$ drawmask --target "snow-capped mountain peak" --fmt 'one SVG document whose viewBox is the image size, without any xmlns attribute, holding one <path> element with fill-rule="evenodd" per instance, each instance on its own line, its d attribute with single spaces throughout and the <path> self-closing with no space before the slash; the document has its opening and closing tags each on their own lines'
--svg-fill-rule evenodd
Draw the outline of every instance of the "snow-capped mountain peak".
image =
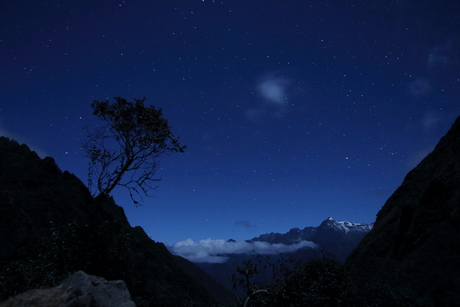
<svg viewBox="0 0 460 307">
<path fill-rule="evenodd" d="M 358 223 L 346 221 L 336 221 L 333 217 L 329 217 L 324 221 L 323 221 L 319 227 L 332 228 L 334 228 L 339 231 L 342 232 L 348 233 L 349 232 L 362 232 L 366 233 L 370 231 L 373 227 L 373 222 L 372 224 L 362 223 Z"/>
</svg>

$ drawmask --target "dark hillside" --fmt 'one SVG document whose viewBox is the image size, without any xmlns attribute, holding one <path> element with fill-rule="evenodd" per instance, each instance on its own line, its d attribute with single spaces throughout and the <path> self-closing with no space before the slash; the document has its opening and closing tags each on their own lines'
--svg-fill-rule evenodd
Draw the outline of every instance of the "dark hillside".
<svg viewBox="0 0 460 307">
<path fill-rule="evenodd" d="M 356 278 L 360 277 L 378 282 L 387 282 L 395 287 L 412 289 L 418 297 L 423 298 L 428 303 L 437 306 L 457 306 L 460 299 L 460 276 L 458 272 L 460 265 L 460 206 L 460 116 L 448 132 L 440 141 L 433 151 L 414 169 L 408 173 L 402 184 L 387 201 L 378 214 L 374 226 L 348 258 L 346 263 L 349 273 Z"/>
<path fill-rule="evenodd" d="M 162 243 L 156 243 L 148 237 L 141 227 L 130 227 L 122 208 L 116 205 L 112 198 L 94 199 L 86 187 L 78 178 L 66 171 L 62 172 L 51 158 L 41 159 L 25 145 L 0 136 L 0 246 L 0 301 L 30 289 L 54 286 L 78 270 L 110 280 L 124 280 L 137 306 L 150 306 L 207 305 L 213 300 L 204 287 L 184 271 Z M 204 273 L 198 269 L 193 273 L 199 275 Z"/>
</svg>

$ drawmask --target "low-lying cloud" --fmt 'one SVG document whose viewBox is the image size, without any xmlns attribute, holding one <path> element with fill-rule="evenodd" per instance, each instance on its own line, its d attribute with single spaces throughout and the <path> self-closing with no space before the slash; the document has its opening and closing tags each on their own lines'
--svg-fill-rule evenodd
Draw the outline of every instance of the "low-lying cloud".
<svg viewBox="0 0 460 307">
<path fill-rule="evenodd" d="M 169 247 L 170 252 L 183 257 L 193 262 L 198 263 L 206 262 L 211 263 L 223 263 L 229 258 L 224 255 L 237 254 L 251 254 L 255 252 L 261 254 L 275 254 L 293 252 L 303 247 L 307 247 L 315 248 L 316 246 L 312 241 L 302 241 L 296 244 L 288 245 L 279 243 L 277 244 L 272 244 L 267 242 L 255 241 L 257 242 L 235 241 L 226 241 L 222 239 L 212 239 L 210 238 L 196 242 L 189 238 L 185 240 L 180 241 Z"/>
</svg>

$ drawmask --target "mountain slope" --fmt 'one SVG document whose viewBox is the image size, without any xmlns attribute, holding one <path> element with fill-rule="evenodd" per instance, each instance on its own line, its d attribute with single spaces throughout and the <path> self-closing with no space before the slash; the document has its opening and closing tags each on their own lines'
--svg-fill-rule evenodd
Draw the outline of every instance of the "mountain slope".
<svg viewBox="0 0 460 307">
<path fill-rule="evenodd" d="M 0 136 L 0 246 L 0 301 L 13 295 L 30 289 L 54 286 L 78 270 L 110 280 L 124 280 L 137 306 L 176 306 L 180 304 L 189 304 L 208 305 L 213 299 L 204 288 L 189 275 L 184 273 L 185 267 L 195 266 L 184 259 L 179 263 L 170 253 L 162 243 L 156 243 L 148 237 L 141 227 L 130 227 L 122 208 L 116 205 L 112 198 L 94 199 L 85 186 L 78 178 L 68 172 L 62 172 L 51 157 L 41 159 L 25 145 Z M 204 272 L 196 268 L 193 274 L 205 276 Z"/>
<path fill-rule="evenodd" d="M 396 287 L 413 289 L 419 297 L 436 306 L 455 306 L 460 300 L 460 276 L 458 272 L 460 261 L 458 256 L 460 249 L 460 116 L 448 132 L 439 142 L 433 151 L 415 168 L 407 174 L 402 184 L 387 201 L 379 212 L 373 229 L 368 233 L 346 261 L 349 273 L 356 278 L 360 277 L 378 282 L 384 281 Z"/>
</svg>

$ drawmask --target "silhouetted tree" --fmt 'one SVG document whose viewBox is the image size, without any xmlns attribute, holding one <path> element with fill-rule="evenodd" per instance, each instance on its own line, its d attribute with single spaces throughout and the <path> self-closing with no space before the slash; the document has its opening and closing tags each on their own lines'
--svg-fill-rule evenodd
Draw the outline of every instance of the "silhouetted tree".
<svg viewBox="0 0 460 307">
<path fill-rule="evenodd" d="M 150 197 L 149 192 L 156 187 L 155 182 L 162 180 L 154 177 L 158 166 L 160 156 L 165 153 L 178 152 L 183 152 L 185 146 L 180 145 L 179 138 L 175 138 L 167 121 L 162 115 L 162 110 L 151 106 L 144 106 L 145 99 L 135 99 L 132 103 L 121 97 L 115 97 L 115 102 L 111 104 L 108 100 L 102 101 L 94 100 L 91 105 L 94 110 L 93 114 L 97 116 L 107 124 L 100 126 L 93 132 L 88 131 L 88 138 L 82 145 L 85 151 L 85 155 L 90 158 L 88 185 L 90 189 L 95 185 L 98 191 L 98 196 L 108 195 L 117 185 L 127 188 L 136 207 L 142 200 L 142 194 Z"/>
</svg>

